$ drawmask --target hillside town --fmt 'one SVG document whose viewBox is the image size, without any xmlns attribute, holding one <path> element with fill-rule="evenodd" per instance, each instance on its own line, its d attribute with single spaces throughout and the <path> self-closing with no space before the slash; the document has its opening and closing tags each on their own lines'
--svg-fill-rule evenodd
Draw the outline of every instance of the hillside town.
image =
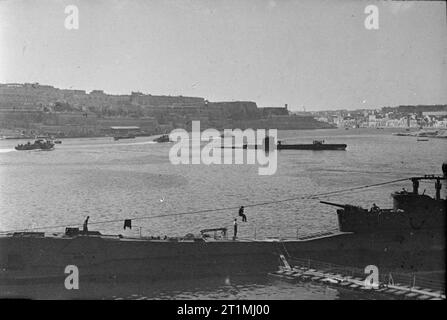
<svg viewBox="0 0 447 320">
<path fill-rule="evenodd" d="M 200 120 L 201 128 L 215 128 L 219 130 L 237 128 L 253 128 L 304 129 L 335 128 L 335 125 L 316 120 L 312 115 L 296 115 L 289 112 L 287 104 L 283 107 L 259 108 L 255 102 L 245 101 L 211 102 L 201 97 L 169 96 L 146 94 L 137 91 L 127 95 L 118 95 L 108 94 L 101 90 L 94 90 L 88 93 L 83 90 L 61 89 L 37 83 L 10 83 L 0 85 L 0 136 L 9 137 L 30 137 L 38 135 L 47 135 L 57 137 L 86 137 L 111 135 L 121 128 L 130 128 L 138 135 L 149 135 L 167 133 L 176 128 L 190 129 L 192 120 Z"/>
<path fill-rule="evenodd" d="M 40 135 L 58 137 L 88 137 L 113 135 L 115 131 L 125 130 L 141 136 L 167 133 L 176 128 L 190 129 L 192 120 L 200 120 L 201 128 L 215 128 L 219 130 L 237 128 L 275 128 L 281 130 L 347 128 L 447 128 L 447 105 L 426 105 L 386 107 L 371 109 L 316 111 L 290 111 L 287 104 L 282 107 L 268 107 L 260 108 L 254 101 L 236 101 L 212 102 L 200 97 L 173 96 L 145 94 L 138 92 L 132 92 L 127 95 L 118 95 L 108 94 L 101 90 L 94 90 L 88 93 L 84 90 L 59 89 L 49 85 L 42 85 L 38 83 L 21 83 L 0 84 L 0 138 L 26 138 Z"/>
<path fill-rule="evenodd" d="M 384 107 L 376 109 L 340 110 L 315 112 L 309 113 L 315 116 L 317 120 L 333 124 L 338 127 L 351 128 L 426 128 L 447 129 L 447 105 L 420 105 L 412 106 L 402 105 L 394 107 Z"/>
</svg>

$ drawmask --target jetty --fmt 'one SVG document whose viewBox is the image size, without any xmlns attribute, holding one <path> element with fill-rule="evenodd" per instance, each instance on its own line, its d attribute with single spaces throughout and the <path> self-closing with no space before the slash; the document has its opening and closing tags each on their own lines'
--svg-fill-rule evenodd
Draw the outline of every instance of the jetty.
<svg viewBox="0 0 447 320">
<path fill-rule="evenodd" d="M 392 272 L 380 273 L 379 274 L 377 283 L 369 283 L 366 279 L 367 275 L 363 269 L 347 267 L 308 259 L 289 258 L 290 264 L 283 254 L 279 256 L 282 263 L 277 271 L 269 273 L 270 276 L 290 281 L 305 282 L 313 282 L 327 285 L 333 287 L 353 290 L 380 296 L 386 296 L 392 299 L 425 300 L 445 300 L 445 284 L 444 280 L 436 279 L 427 275 L 405 274 Z"/>
</svg>

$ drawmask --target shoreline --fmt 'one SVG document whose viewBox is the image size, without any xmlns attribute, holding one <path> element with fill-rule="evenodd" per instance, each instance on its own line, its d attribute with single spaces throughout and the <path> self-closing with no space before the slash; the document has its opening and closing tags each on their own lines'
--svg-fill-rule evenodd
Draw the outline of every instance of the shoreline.
<svg viewBox="0 0 447 320">
<path fill-rule="evenodd" d="M 80 136 L 74 135 L 72 136 L 54 136 L 55 139 L 69 139 L 92 138 L 106 138 L 108 137 L 113 138 L 113 135 L 96 135 Z M 36 139 L 36 136 L 46 136 L 42 134 L 43 135 L 29 136 L 22 136 L 24 137 L 16 136 L 0 136 L 0 141 L 5 140 L 32 140 Z M 268 128 L 271 129 L 276 129 L 279 131 L 292 131 L 315 130 L 335 130 L 341 128 L 333 127 L 327 128 L 314 128 L 292 129 L 288 129 Z M 136 137 L 148 137 L 157 136 L 170 133 L 162 132 L 162 133 L 144 134 L 135 134 Z M 185 130 L 189 133 L 193 132 L 190 130 Z M 210 128 L 206 128 L 206 129 L 200 131 L 202 132 Z M 231 128 L 232 131 L 238 128 Z M 240 130 L 245 130 L 244 128 Z M 219 131 L 226 130 L 224 129 Z M 230 128 L 225 128 L 228 129 Z"/>
</svg>

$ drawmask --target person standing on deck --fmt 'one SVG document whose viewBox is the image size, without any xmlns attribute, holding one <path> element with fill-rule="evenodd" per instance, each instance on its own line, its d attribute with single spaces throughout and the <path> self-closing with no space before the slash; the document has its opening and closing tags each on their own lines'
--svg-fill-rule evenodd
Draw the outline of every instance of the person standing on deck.
<svg viewBox="0 0 447 320">
<path fill-rule="evenodd" d="M 235 217 L 234 222 L 234 233 L 233 240 L 236 240 L 237 236 L 237 220 Z"/>
<path fill-rule="evenodd" d="M 83 232 L 87 233 L 88 231 L 88 223 L 89 217 L 88 215 L 85 221 L 84 220 L 83 228 Z"/>
<path fill-rule="evenodd" d="M 438 200 L 442 199 L 441 198 L 440 194 L 441 192 L 442 185 L 439 178 L 437 179 L 436 180 L 435 186 L 436 194 L 435 199 Z"/>
<path fill-rule="evenodd" d="M 244 206 L 241 206 L 239 210 L 239 216 L 243 217 L 242 218 L 242 222 L 247 222 L 247 219 L 245 214 L 244 213 Z"/>
<path fill-rule="evenodd" d="M 412 179 L 413 187 L 413 192 L 414 194 L 418 194 L 419 182 L 419 180 L 417 179 Z"/>
</svg>

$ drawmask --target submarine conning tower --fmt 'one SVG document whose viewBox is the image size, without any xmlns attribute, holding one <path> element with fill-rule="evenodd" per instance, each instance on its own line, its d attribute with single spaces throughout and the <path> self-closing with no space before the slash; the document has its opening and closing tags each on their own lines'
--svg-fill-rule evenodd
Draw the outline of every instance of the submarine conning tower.
<svg viewBox="0 0 447 320">
<path fill-rule="evenodd" d="M 410 179 L 413 185 L 413 190 L 411 191 L 404 190 L 392 193 L 394 210 L 417 211 L 445 211 L 446 200 L 441 198 L 442 180 L 447 180 L 447 162 L 443 162 L 442 167 L 443 175 L 427 175 L 416 177 L 411 177 Z M 422 180 L 435 180 L 435 198 L 425 194 L 425 190 L 421 195 L 419 192 L 419 182 Z"/>
</svg>

